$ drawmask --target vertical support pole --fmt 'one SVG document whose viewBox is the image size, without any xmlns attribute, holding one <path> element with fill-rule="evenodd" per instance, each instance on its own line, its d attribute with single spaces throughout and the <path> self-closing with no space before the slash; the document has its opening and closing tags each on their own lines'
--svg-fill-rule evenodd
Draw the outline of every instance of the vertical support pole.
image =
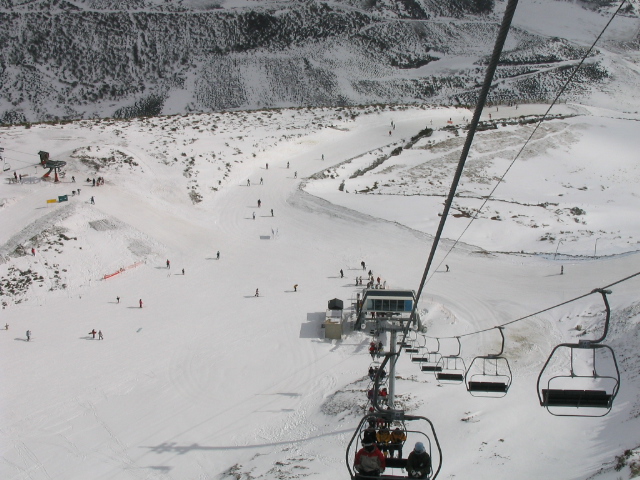
<svg viewBox="0 0 640 480">
<path fill-rule="evenodd" d="M 395 409 L 395 366 L 397 357 L 394 355 L 392 355 L 390 359 L 389 380 L 388 404 L 391 409 Z M 392 328 L 390 331 L 390 354 L 396 354 L 396 347 L 397 339 L 396 330 Z"/>
</svg>

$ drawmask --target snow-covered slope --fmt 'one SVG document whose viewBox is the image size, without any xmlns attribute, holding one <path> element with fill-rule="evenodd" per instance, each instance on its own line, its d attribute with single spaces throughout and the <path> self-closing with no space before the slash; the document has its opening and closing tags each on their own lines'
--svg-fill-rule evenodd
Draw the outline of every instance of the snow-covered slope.
<svg viewBox="0 0 640 480">
<path fill-rule="evenodd" d="M 328 300 L 336 297 L 352 303 L 361 260 L 392 287 L 416 289 L 422 274 L 468 110 L 448 108 L 366 107 L 361 108 L 272 110 L 117 121 L 105 120 L 0 129 L 0 139 L 10 168 L 0 185 L 1 323 L 9 328 L 0 332 L 0 421 L 1 443 L 0 479 L 235 479 L 346 478 L 345 448 L 366 407 L 369 336 L 354 332 L 337 341 L 324 340 L 320 326 Z M 635 145 L 638 116 L 568 104 L 544 125 L 495 193 L 496 197 L 446 258 L 449 274 L 442 265 L 433 271 L 419 306 L 432 336 L 464 335 L 513 320 L 576 297 L 639 272 Z M 613 326 L 606 342 L 615 348 L 622 372 L 621 390 L 610 415 L 599 419 L 553 417 L 538 405 L 535 381 L 554 344 L 601 333 L 603 306 L 594 295 L 506 327 L 506 352 L 514 372 L 513 386 L 504 399 L 473 398 L 460 386 L 441 386 L 403 355 L 398 362 L 398 395 L 407 410 L 432 419 L 444 451 L 441 478 L 616 479 L 631 474 L 640 440 L 638 424 L 638 277 L 612 287 Z M 544 106 L 522 105 L 485 111 L 484 122 L 505 118 L 478 135 L 456 207 L 459 212 L 474 210 L 532 127 L 508 118 L 533 119 Z M 40 180 L 43 170 L 35 166 L 39 149 L 68 162 L 65 177 L 58 184 Z M 468 363 L 475 354 L 495 351 L 498 338 L 490 333 L 464 337 L 461 353 Z M 440 263 L 468 217 L 450 218 L 436 262 Z M 427 127 L 434 132 L 406 148 L 412 137 Z M 14 172 L 24 175 L 22 184 L 8 183 Z M 46 203 L 68 193 L 68 203 Z M 93 177 L 104 177 L 105 185 L 92 187 Z M 92 339 L 92 329 L 102 331 L 105 340 Z"/>
</svg>

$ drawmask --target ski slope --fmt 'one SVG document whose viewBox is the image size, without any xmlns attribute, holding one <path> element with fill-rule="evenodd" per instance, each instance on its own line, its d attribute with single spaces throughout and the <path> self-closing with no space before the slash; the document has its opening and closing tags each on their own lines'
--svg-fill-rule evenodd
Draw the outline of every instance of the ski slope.
<svg viewBox="0 0 640 480">
<path fill-rule="evenodd" d="M 394 288 L 418 288 L 448 186 L 451 156 L 471 111 L 423 106 L 291 110 L 167 117 L 119 122 L 104 120 L 0 129 L 0 141 L 12 169 L 28 176 L 22 184 L 7 183 L 13 171 L 4 172 L 0 193 L 2 312 L 0 385 L 1 479 L 235 479 L 346 478 L 345 448 L 366 407 L 369 336 L 357 331 L 338 341 L 324 340 L 320 326 L 328 300 L 337 297 L 349 305 L 355 297 L 355 277 L 363 274 L 360 261 Z M 444 260 L 468 218 L 451 218 L 419 307 L 432 336 L 451 337 L 489 328 L 566 301 L 640 271 L 636 148 L 637 116 L 567 104 L 527 157 L 509 174 L 497 194 L 514 212 L 501 211 L 502 222 L 481 217 Z M 442 386 L 403 356 L 398 363 L 397 393 L 409 411 L 433 420 L 444 452 L 441 478 L 615 479 L 631 470 L 614 471 L 615 457 L 639 445 L 637 278 L 616 285 L 610 297 L 613 313 L 609 344 L 615 348 L 622 367 L 621 391 L 609 416 L 597 419 L 553 417 L 539 406 L 534 382 L 554 345 L 601 332 L 603 306 L 596 295 L 508 326 L 505 352 L 514 372 L 513 386 L 504 399 L 473 398 L 460 386 Z M 470 204 L 487 193 L 487 182 L 507 165 L 510 150 L 477 165 L 464 185 Z M 371 161 L 361 160 L 401 145 L 428 125 L 434 135 L 363 175 L 349 177 Z M 38 180 L 37 150 L 49 151 L 53 159 L 67 159 L 66 175 L 59 184 Z M 516 143 L 529 127 L 509 125 L 478 134 L 478 147 Z M 495 334 L 466 336 L 461 350 L 466 361 L 500 347 Z M 403 187 L 355 194 L 374 184 L 410 178 L 416 194 L 402 196 Z M 524 106 L 492 112 L 493 119 L 543 113 L 546 106 Z M 440 184 L 418 174 L 421 167 L 440 174 Z M 559 203 L 553 209 L 519 205 L 547 201 Z M 47 204 L 45 200 L 69 193 L 69 202 Z M 85 180 L 104 175 L 105 186 L 93 187 Z M 603 170 L 595 163 L 614 148 Z M 90 330 L 102 330 L 104 341 L 91 339 Z M 103 276 L 143 261 L 105 281 Z M 585 210 L 581 216 L 567 214 L 573 206 Z M 471 162 L 484 153 L 472 149 Z M 602 142 L 615 136 L 615 148 Z"/>
</svg>

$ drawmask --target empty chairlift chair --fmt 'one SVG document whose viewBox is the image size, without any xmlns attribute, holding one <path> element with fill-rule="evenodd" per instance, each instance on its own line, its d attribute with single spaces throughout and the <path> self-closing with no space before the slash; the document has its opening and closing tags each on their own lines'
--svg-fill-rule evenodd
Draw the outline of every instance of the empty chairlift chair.
<svg viewBox="0 0 640 480">
<path fill-rule="evenodd" d="M 440 384 L 459 384 L 463 382 L 465 377 L 466 369 L 464 361 L 460 355 L 461 353 L 461 343 L 459 337 L 455 337 L 457 341 L 458 347 L 457 353 L 441 357 L 436 366 L 435 374 L 436 378 Z"/>
<path fill-rule="evenodd" d="M 496 327 L 500 333 L 502 341 L 499 353 L 483 356 L 479 356 L 473 359 L 465 375 L 465 382 L 467 389 L 473 396 L 494 397 L 502 397 L 506 395 L 511 384 L 512 380 L 512 373 L 507 359 L 501 355 L 503 355 L 505 339 L 503 331 L 503 327 Z"/>
<path fill-rule="evenodd" d="M 596 417 L 608 414 L 619 389 L 620 375 L 614 351 L 608 346 L 601 343 L 607 335 L 610 317 L 610 309 L 606 295 L 612 292 L 606 290 L 598 289 L 593 291 L 600 293 L 605 304 L 606 316 L 603 335 L 595 340 L 580 340 L 576 343 L 562 343 L 554 348 L 539 375 L 537 385 L 539 401 L 551 414 L 559 416 L 583 416 Z M 559 364 L 564 361 L 563 370 L 558 373 Z"/>
<path fill-rule="evenodd" d="M 426 345 L 426 336 L 425 339 L 425 346 L 419 350 L 419 352 L 411 355 L 411 361 L 420 364 L 421 372 L 434 372 L 442 369 L 438 365 L 442 355 L 439 351 L 440 347 L 439 339 L 435 338 L 436 344 L 435 348 Z"/>
</svg>

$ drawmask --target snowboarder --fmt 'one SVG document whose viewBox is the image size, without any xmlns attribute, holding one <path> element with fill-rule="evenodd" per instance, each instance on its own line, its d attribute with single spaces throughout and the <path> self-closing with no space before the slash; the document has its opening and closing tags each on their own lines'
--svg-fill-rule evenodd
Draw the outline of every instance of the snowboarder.
<svg viewBox="0 0 640 480">
<path fill-rule="evenodd" d="M 35 256 L 35 248 L 31 248 L 31 252 L 32 256 Z"/>
<path fill-rule="evenodd" d="M 254 296 L 257 297 L 259 297 L 259 289 L 257 288 Z"/>
<path fill-rule="evenodd" d="M 261 176 L 260 181 L 260 185 L 263 185 L 263 179 Z"/>
<path fill-rule="evenodd" d="M 143 306 L 143 302 L 141 298 L 139 301 L 139 308 L 142 308 Z"/>
<path fill-rule="evenodd" d="M 28 330 L 27 329 L 26 334 L 27 341 L 30 341 L 31 333 L 31 332 L 32 331 Z"/>
<path fill-rule="evenodd" d="M 257 204 L 260 209 L 261 206 L 261 201 L 262 200 L 258 199 Z"/>
<path fill-rule="evenodd" d="M 91 329 L 93 330 L 88 333 L 91 334 L 93 339 L 95 339 L 95 336 L 97 332 L 96 333 L 95 329 Z"/>
<path fill-rule="evenodd" d="M 361 265 L 363 270 L 364 270 L 366 269 L 365 262 L 363 261 L 361 261 Z"/>
<path fill-rule="evenodd" d="M 117 300 L 118 305 L 120 302 L 120 297 L 118 296 L 116 298 Z"/>
<path fill-rule="evenodd" d="M 98 332 L 98 336 L 99 340 L 103 340 L 103 335 L 100 329 Z"/>
<path fill-rule="evenodd" d="M 298 284 L 296 284 L 292 287 L 294 288 L 294 292 L 298 292 L 297 291 Z"/>
<path fill-rule="evenodd" d="M 168 258 L 166 261 L 166 268 L 169 269 L 170 269 L 170 262 Z"/>
<path fill-rule="evenodd" d="M 247 186 L 250 187 L 250 179 L 248 179 L 247 182 Z"/>
<path fill-rule="evenodd" d="M 216 259 L 219 260 L 220 256 L 220 252 L 218 251 L 217 250 Z"/>
<path fill-rule="evenodd" d="M 93 206 L 95 203 L 95 201 L 93 195 L 90 200 L 90 202 Z"/>
<path fill-rule="evenodd" d="M 270 211 L 272 218 L 274 215 L 273 209 L 272 208 Z"/>
<path fill-rule="evenodd" d="M 254 211 L 252 214 L 253 221 L 254 219 L 255 221 L 256 216 Z"/>
<path fill-rule="evenodd" d="M 297 178 L 297 172 L 298 171 L 294 172 L 294 178 L 298 179 Z"/>
<path fill-rule="evenodd" d="M 340 272 L 341 278 L 344 278 L 344 273 L 342 269 L 340 269 Z"/>
<path fill-rule="evenodd" d="M 449 272 L 450 270 L 449 266 L 447 265 L 445 265 L 446 269 L 446 272 Z"/>
</svg>

